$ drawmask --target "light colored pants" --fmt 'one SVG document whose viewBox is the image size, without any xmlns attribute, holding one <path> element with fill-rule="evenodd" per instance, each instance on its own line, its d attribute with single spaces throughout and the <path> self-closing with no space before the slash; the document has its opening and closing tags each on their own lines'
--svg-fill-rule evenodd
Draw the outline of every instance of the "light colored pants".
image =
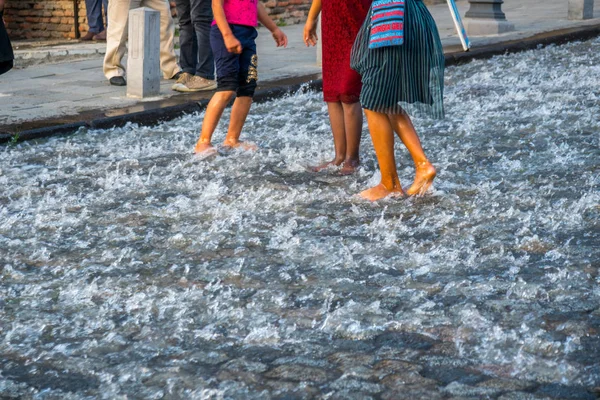
<svg viewBox="0 0 600 400">
<path fill-rule="evenodd" d="M 128 36 L 128 18 L 130 9 L 142 7 L 147 7 L 156 10 L 160 12 L 160 65 L 164 79 L 169 79 L 180 71 L 174 49 L 174 39 L 175 29 L 168 0 L 109 0 L 108 12 L 107 45 L 103 68 L 106 78 L 109 79 L 115 76 L 124 76 L 126 68 L 121 64 L 126 51 L 126 44 Z"/>
</svg>

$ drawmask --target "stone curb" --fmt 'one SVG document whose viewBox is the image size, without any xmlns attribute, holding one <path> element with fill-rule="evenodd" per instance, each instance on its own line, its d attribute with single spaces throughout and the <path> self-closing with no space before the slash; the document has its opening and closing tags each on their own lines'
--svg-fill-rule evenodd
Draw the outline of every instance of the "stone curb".
<svg viewBox="0 0 600 400">
<path fill-rule="evenodd" d="M 153 125 L 202 110 L 207 106 L 209 99 L 203 99 L 198 101 L 181 103 L 177 105 L 148 110 L 109 117 L 100 118 L 74 123 L 55 125 L 23 131 L 15 135 L 7 133 L 0 133 L 0 144 L 5 143 L 37 139 L 60 135 L 75 133 L 79 128 L 100 129 L 107 129 L 124 126 L 128 123 L 134 123 L 145 126 Z M 322 80 L 316 79 L 301 83 L 284 85 L 259 90 L 255 93 L 254 102 L 259 103 L 265 102 L 297 92 L 317 91 L 322 89 Z"/>
<path fill-rule="evenodd" d="M 60 58 L 78 56 L 95 56 L 105 54 L 97 49 L 89 49 L 83 48 L 79 49 L 75 48 L 76 49 L 67 49 L 53 50 L 49 51 L 47 50 L 25 51 L 19 53 L 15 51 L 15 62 L 23 61 L 40 60 L 47 60 L 55 58 Z"/>
<path fill-rule="evenodd" d="M 82 127 L 97 129 L 105 129 L 122 126 L 130 122 L 142 125 L 152 125 L 169 120 L 204 109 L 208 103 L 207 99 L 192 102 L 183 100 L 181 104 L 133 113 L 126 113 L 117 116 L 93 119 L 76 123 L 61 124 L 19 132 L 17 136 L 7 133 L 0 133 L 0 144 L 11 142 L 43 138 L 58 135 L 72 133 Z M 562 44 L 573 41 L 592 39 L 600 35 L 600 25 L 581 28 L 572 28 L 540 34 L 527 39 L 506 42 L 488 45 L 468 51 L 448 51 L 445 55 L 446 66 L 463 64 L 476 59 L 486 59 L 498 55 L 520 52 L 539 48 L 552 44 Z M 298 77 L 294 80 L 301 83 L 280 85 L 276 82 L 268 83 L 271 87 L 257 91 L 254 100 L 258 102 L 264 102 L 299 91 L 316 90 L 322 90 L 322 79 L 312 79 L 314 75 L 310 76 Z"/>
</svg>

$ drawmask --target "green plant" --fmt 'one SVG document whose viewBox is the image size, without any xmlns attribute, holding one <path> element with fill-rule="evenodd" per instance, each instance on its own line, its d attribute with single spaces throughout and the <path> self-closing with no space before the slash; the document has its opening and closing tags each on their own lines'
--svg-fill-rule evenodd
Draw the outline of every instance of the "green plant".
<svg viewBox="0 0 600 400">
<path fill-rule="evenodd" d="M 17 130 L 17 132 L 15 132 L 11 139 L 9 143 L 9 145 L 13 146 L 17 144 L 20 138 L 20 134 Z"/>
<path fill-rule="evenodd" d="M 276 23 L 277 26 L 280 27 L 284 27 L 288 25 L 284 19 L 279 19 Z"/>
</svg>

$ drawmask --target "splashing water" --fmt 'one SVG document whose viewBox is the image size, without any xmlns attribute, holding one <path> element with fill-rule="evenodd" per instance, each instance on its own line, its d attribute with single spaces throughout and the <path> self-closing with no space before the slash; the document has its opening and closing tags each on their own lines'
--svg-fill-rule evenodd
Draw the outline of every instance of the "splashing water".
<svg viewBox="0 0 600 400">
<path fill-rule="evenodd" d="M 362 150 L 363 167 L 355 176 L 344 177 L 331 170 L 315 175 L 304 168 L 333 155 L 325 105 L 319 93 L 300 93 L 268 103 L 254 105 L 242 136 L 259 144 L 257 153 L 236 152 L 201 160 L 191 154 L 203 116 L 191 115 L 154 127 L 127 126 L 105 131 L 80 131 L 72 135 L 0 148 L 0 393 L 3 397 L 44 399 L 117 398 L 257 399 L 272 398 L 438 398 L 451 396 L 485 398 L 595 398 L 593 388 L 600 385 L 600 223 L 600 39 L 483 60 L 448 69 L 446 81 L 447 120 L 414 120 L 428 155 L 439 169 L 434 191 L 422 198 L 366 203 L 352 195 L 378 181 L 377 165 L 365 125 Z M 396 150 L 402 184 L 410 185 L 414 171 L 405 149 Z M 222 141 L 229 116 L 225 114 L 214 140 Z"/>
</svg>

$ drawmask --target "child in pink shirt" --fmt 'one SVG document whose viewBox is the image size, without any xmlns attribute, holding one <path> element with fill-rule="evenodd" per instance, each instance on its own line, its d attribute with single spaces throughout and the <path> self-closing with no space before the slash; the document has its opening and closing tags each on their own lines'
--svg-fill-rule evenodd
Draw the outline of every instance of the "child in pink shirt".
<svg viewBox="0 0 600 400">
<path fill-rule="evenodd" d="M 241 142 L 239 138 L 251 105 L 258 78 L 256 45 L 255 40 L 257 36 L 256 26 L 259 21 L 271 32 L 277 46 L 287 46 L 287 37 L 269 17 L 265 8 L 258 0 L 212 0 L 214 19 L 210 37 L 211 47 L 214 55 L 217 74 L 217 90 L 208 104 L 203 123 L 200 137 L 195 147 L 195 153 L 205 155 L 217 152 L 211 143 L 211 139 L 225 108 L 233 97 L 237 95 L 233 105 L 227 134 L 223 144 L 224 148 L 233 148 L 256 149 L 254 144 Z"/>
</svg>

